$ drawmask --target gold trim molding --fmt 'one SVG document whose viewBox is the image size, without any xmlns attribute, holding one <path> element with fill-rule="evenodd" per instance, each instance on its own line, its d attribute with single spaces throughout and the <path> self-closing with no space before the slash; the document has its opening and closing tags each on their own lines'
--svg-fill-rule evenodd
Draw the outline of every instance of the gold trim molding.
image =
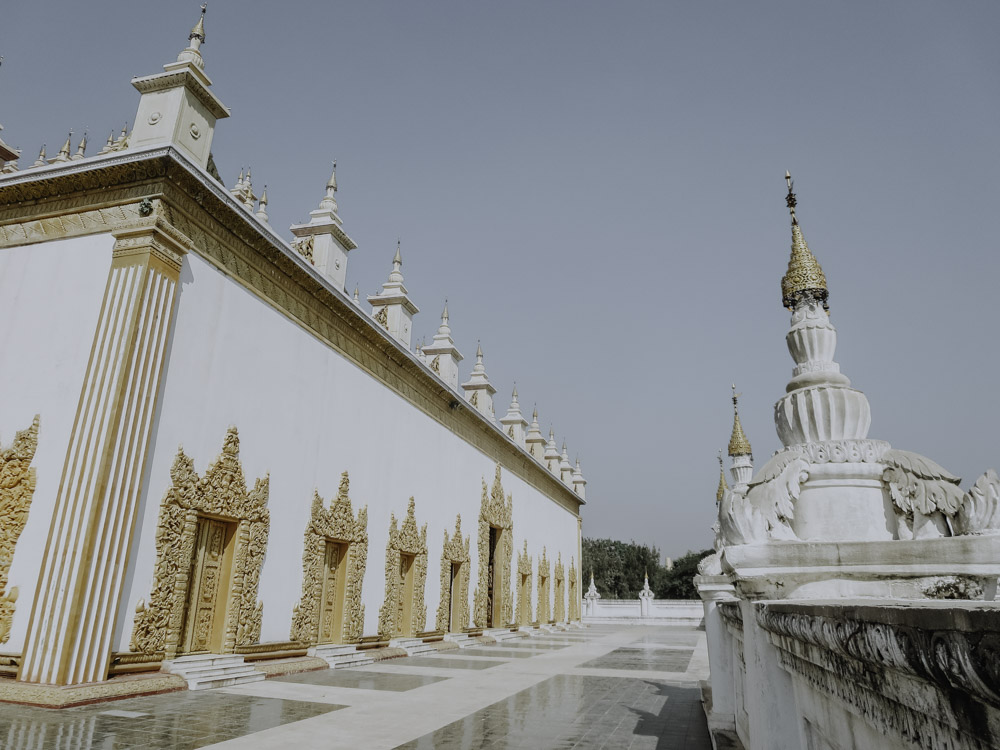
<svg viewBox="0 0 1000 750">
<path fill-rule="evenodd" d="M 571 557 L 567 592 L 568 604 L 568 620 L 572 621 L 580 619 L 580 597 L 578 589 L 578 577 L 573 557 Z"/>
<path fill-rule="evenodd" d="M 263 604 L 256 599 L 269 529 L 269 477 L 258 478 L 252 491 L 248 491 L 239 455 L 239 437 L 235 425 L 227 431 L 221 454 L 199 479 L 192 459 L 179 449 L 171 471 L 172 485 L 163 498 L 156 534 L 157 562 L 148 606 L 141 598 L 137 604 L 130 651 L 152 654 L 162 652 L 166 661 L 178 656 L 190 584 L 192 562 L 199 517 L 220 518 L 238 523 L 232 575 L 228 596 L 222 653 L 233 653 L 236 647 L 259 642 Z"/>
<path fill-rule="evenodd" d="M 489 531 L 491 527 L 499 528 L 501 532 L 495 557 L 494 597 L 500 597 L 500 607 L 494 606 L 494 611 L 499 611 L 501 623 L 493 622 L 494 627 L 513 623 L 513 598 L 510 586 L 512 554 L 512 495 L 504 495 L 501 479 L 501 466 L 498 462 L 495 469 L 495 475 L 492 487 L 488 490 L 485 480 L 483 481 L 477 541 L 478 557 L 478 581 L 474 596 L 474 622 L 476 627 L 485 628 L 487 621 L 487 599 L 489 547 Z"/>
<path fill-rule="evenodd" d="M 36 469 L 31 466 L 38 444 L 39 417 L 37 414 L 28 428 L 17 432 L 10 447 L 0 451 L 0 643 L 6 643 L 9 639 L 19 590 L 16 585 L 7 590 L 8 577 L 17 542 L 26 524 L 36 484 Z"/>
<path fill-rule="evenodd" d="M 391 513 L 389 534 L 385 557 L 385 598 L 379 614 L 378 635 L 384 638 L 392 638 L 403 629 L 398 617 L 401 611 L 400 598 L 403 594 L 400 584 L 399 575 L 401 554 L 413 555 L 413 597 L 411 605 L 411 633 L 415 635 L 425 630 L 426 612 L 424 593 L 428 565 L 427 530 L 426 524 L 418 531 L 415 515 L 415 502 L 412 496 L 408 504 L 408 509 L 402 525 L 398 527 L 395 515 Z"/>
<path fill-rule="evenodd" d="M 519 552 L 517 569 L 518 577 L 518 584 L 517 625 L 529 625 L 532 621 L 532 559 L 527 550 L 527 540 L 525 540 L 523 552 Z"/>
<path fill-rule="evenodd" d="M 452 565 L 460 564 L 458 587 L 458 593 L 461 598 L 459 603 L 457 623 L 452 622 L 451 631 L 460 632 L 469 625 L 469 606 L 468 597 L 471 559 L 470 552 L 470 536 L 462 537 L 461 522 L 461 514 L 456 517 L 455 533 L 450 537 L 445 528 L 441 560 L 440 585 L 440 596 L 436 619 L 436 630 L 448 633 L 451 612 L 453 591 L 451 584 Z"/>
<path fill-rule="evenodd" d="M 303 569 L 302 596 L 293 613 L 290 637 L 292 641 L 309 645 L 316 645 L 319 638 L 320 618 L 326 545 L 328 540 L 348 544 L 348 550 L 341 639 L 342 643 L 355 643 L 360 640 L 363 629 L 365 608 L 361 601 L 363 580 L 366 568 L 368 548 L 367 521 L 367 506 L 361 508 L 355 519 L 349 494 L 349 473 L 343 471 L 337 495 L 331 501 L 329 509 L 324 509 L 323 501 L 318 492 L 314 491 L 310 519 L 305 528 L 302 559 Z"/>
</svg>

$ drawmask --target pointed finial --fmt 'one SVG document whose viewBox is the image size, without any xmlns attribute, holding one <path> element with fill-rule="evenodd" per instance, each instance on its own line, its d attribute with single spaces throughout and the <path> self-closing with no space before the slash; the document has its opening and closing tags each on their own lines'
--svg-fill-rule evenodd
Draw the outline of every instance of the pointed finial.
<svg viewBox="0 0 1000 750">
<path fill-rule="evenodd" d="M 36 167 L 43 166 L 46 162 L 46 146 L 47 145 L 43 144 L 40 150 L 38 157 L 36 161 L 32 166 Z"/>
<path fill-rule="evenodd" d="M 263 189 L 262 193 L 258 202 L 258 209 L 256 213 L 257 218 L 266 223 L 268 222 L 267 205 L 268 205 L 267 190 L 266 184 Z"/>
<path fill-rule="evenodd" d="M 400 239 L 397 239 L 397 247 L 395 255 L 393 259 L 393 264 L 400 266 L 402 265 L 401 254 L 401 243 Z"/>
<path fill-rule="evenodd" d="M 719 485 L 718 483 L 716 498 L 717 502 L 721 502 L 728 487 L 726 482 L 723 464 L 722 452 L 721 449 L 718 453 L 718 460 L 720 468 L 720 472 Z"/>
<path fill-rule="evenodd" d="M 329 191 L 336 193 L 338 188 L 337 187 L 336 173 L 337 163 L 336 158 L 332 163 L 332 171 L 331 176 L 326 186 Z"/>
<path fill-rule="evenodd" d="M 477 340 L 477 351 L 476 355 L 477 359 L 477 363 L 481 363 L 483 356 L 483 352 L 481 346 L 480 340 Z"/>
<path fill-rule="evenodd" d="M 189 36 L 189 42 L 196 39 L 202 44 L 205 40 L 205 29 L 204 22 L 207 9 L 207 1 L 201 5 L 201 14 L 196 24 L 192 29 Z"/>
<path fill-rule="evenodd" d="M 64 144 L 60 150 L 58 156 L 63 157 L 61 156 L 69 157 L 71 146 L 71 140 L 73 133 L 71 129 Z"/>
<path fill-rule="evenodd" d="M 824 309 L 829 311 L 828 301 L 828 290 L 825 275 L 819 263 L 808 247 L 803 235 L 795 213 L 797 199 L 793 189 L 793 183 L 790 173 L 786 170 L 786 181 L 788 188 L 786 203 L 790 212 L 792 228 L 792 239 L 791 254 L 786 272 L 781 281 L 782 293 L 782 304 L 792 311 L 800 302 L 812 300 L 821 303 Z"/>
<path fill-rule="evenodd" d="M 534 421 L 537 422 L 538 416 L 537 404 L 533 404 L 533 412 L 532 416 Z"/>
<path fill-rule="evenodd" d="M 80 159 L 84 158 L 87 145 L 87 133 L 85 130 L 83 137 L 78 146 L 77 151 L 73 158 L 76 159 Z"/>
<path fill-rule="evenodd" d="M 738 410 L 738 399 L 742 394 L 736 393 L 735 383 L 732 386 L 732 399 L 734 411 L 734 423 L 728 447 L 728 453 L 730 457 L 745 456 L 752 456 L 751 446 L 743 430 L 740 420 Z"/>
<path fill-rule="evenodd" d="M 356 303 L 360 304 L 359 295 L 359 288 L 357 284 L 354 291 L 353 298 Z"/>
<path fill-rule="evenodd" d="M 516 384 L 516 380 L 514 383 L 512 395 L 512 401 L 515 403 L 519 402 L 518 401 L 518 393 Z"/>
<path fill-rule="evenodd" d="M 442 311 L 441 320 L 444 325 L 449 321 L 448 301 L 446 297 L 444 304 L 443 313 Z"/>
</svg>

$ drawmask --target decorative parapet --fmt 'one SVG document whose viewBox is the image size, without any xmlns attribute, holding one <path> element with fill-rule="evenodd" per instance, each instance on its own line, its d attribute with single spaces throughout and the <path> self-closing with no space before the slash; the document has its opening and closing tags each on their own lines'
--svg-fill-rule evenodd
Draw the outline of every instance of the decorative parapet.
<svg viewBox="0 0 1000 750">
<path fill-rule="evenodd" d="M 920 603 L 889 605 L 778 603 L 756 604 L 756 620 L 777 648 L 783 668 L 818 691 L 843 704 L 886 735 L 903 738 L 918 747 L 988 748 L 998 746 L 996 727 L 1000 726 L 1000 608 L 991 603 L 974 602 Z M 732 605 L 722 604 L 718 608 L 726 618 Z"/>
</svg>

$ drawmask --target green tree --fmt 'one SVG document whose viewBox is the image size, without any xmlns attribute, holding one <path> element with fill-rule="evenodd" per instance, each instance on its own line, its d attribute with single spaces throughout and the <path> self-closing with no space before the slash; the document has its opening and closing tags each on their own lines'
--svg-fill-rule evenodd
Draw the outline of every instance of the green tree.
<svg viewBox="0 0 1000 750">
<path fill-rule="evenodd" d="M 703 550 L 699 552 L 689 551 L 675 560 L 672 569 L 668 571 L 665 567 L 660 566 L 655 577 L 651 575 L 651 586 L 657 599 L 699 599 L 693 580 L 697 573 L 697 564 L 706 556 L 712 554 L 713 550 Z"/>
<path fill-rule="evenodd" d="M 658 548 L 639 544 L 633 541 L 625 542 L 609 539 L 597 539 L 583 538 L 582 543 L 582 568 L 584 591 L 589 585 L 590 575 L 593 570 L 595 586 L 603 598 L 612 599 L 636 599 L 644 584 L 644 573 L 648 572 L 652 583 L 660 567 L 660 554 Z"/>
</svg>

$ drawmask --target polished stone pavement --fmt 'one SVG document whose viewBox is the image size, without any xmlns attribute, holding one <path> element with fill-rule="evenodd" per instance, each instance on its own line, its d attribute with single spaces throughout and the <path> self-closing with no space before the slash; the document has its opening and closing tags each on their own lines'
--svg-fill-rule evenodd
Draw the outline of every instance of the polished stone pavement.
<svg viewBox="0 0 1000 750">
<path fill-rule="evenodd" d="M 704 634 L 688 627 L 597 625 L 567 633 L 547 633 L 534 637 L 379 662 L 359 668 L 306 672 L 230 688 L 137 698 L 61 710 L 0 706 L 0 747 L 21 750 L 116 750 L 125 748 L 184 749 L 346 748 L 428 750 L 619 748 L 671 750 L 708 750 L 711 746 L 697 684 L 708 672 Z"/>
</svg>

